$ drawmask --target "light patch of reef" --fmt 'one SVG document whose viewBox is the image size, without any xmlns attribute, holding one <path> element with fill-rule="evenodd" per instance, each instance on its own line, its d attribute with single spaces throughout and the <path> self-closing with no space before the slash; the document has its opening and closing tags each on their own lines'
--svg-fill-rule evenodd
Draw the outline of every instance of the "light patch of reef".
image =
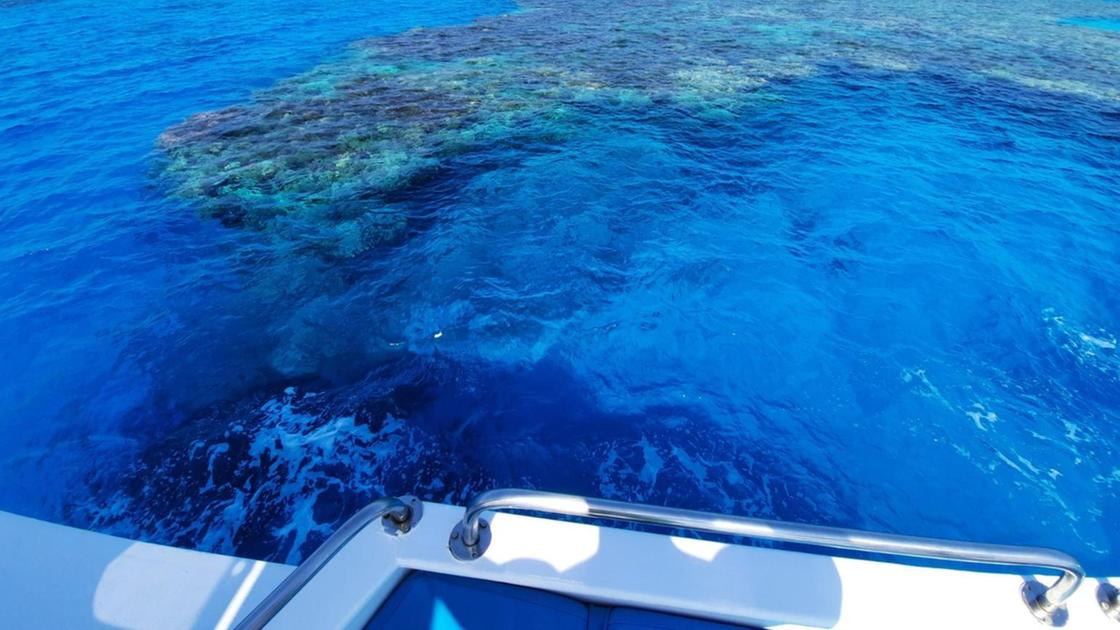
<svg viewBox="0 0 1120 630">
<path fill-rule="evenodd" d="M 723 119 L 766 101 L 768 83 L 797 80 L 827 64 L 849 63 L 875 72 L 947 71 L 1090 98 L 1120 101 L 1115 73 L 1120 45 L 1106 34 L 1065 24 L 1043 3 L 1034 8 L 997 2 L 960 11 L 950 3 L 908 2 L 906 6 L 843 2 L 795 3 L 780 11 L 746 2 L 680 2 L 644 0 L 605 4 L 583 0 L 524 0 L 523 10 L 457 27 L 424 28 L 359 43 L 348 55 L 258 93 L 251 103 L 195 116 L 167 130 L 158 141 L 167 156 L 165 174 L 175 193 L 197 202 L 203 214 L 229 225 L 261 230 L 281 245 L 332 257 L 351 257 L 408 236 L 410 216 L 399 201 L 409 189 L 437 177 L 451 165 L 497 147 L 523 153 L 562 142 L 580 129 L 581 117 L 622 110 L 633 116 L 683 115 Z"/>
</svg>

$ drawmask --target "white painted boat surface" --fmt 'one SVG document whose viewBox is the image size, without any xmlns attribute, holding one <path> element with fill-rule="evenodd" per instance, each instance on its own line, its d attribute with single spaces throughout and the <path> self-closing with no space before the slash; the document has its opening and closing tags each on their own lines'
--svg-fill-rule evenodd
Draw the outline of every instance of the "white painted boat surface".
<svg viewBox="0 0 1120 630">
<path fill-rule="evenodd" d="M 1019 594 L 1022 576 L 979 571 L 921 567 L 726 544 L 505 513 L 492 515 L 492 541 L 484 556 L 470 563 L 454 560 L 447 549 L 448 535 L 464 513 L 461 507 L 424 503 L 422 519 L 411 533 L 394 537 L 378 526 L 367 527 L 339 552 L 275 617 L 269 629 L 359 628 L 409 570 L 423 570 L 542 588 L 595 602 L 640 607 L 785 630 L 827 628 L 838 630 L 953 629 L 1041 630 L 1046 628 L 1029 613 Z M 21 602 L 14 627 L 225 628 L 243 616 L 292 569 L 284 566 L 139 543 L 0 513 L 0 572 L 5 576 L 4 609 Z M 1120 625 L 1100 612 L 1096 597 L 1099 580 L 1089 577 L 1069 602 L 1067 630 L 1119 630 Z M 1054 576 L 1038 575 L 1037 580 L 1049 585 Z"/>
<path fill-rule="evenodd" d="M 148 629 L 229 628 L 281 582 L 293 567 L 134 541 L 0 512 L 0 627 L 10 630 L 109 628 L 120 629 Z"/>
</svg>

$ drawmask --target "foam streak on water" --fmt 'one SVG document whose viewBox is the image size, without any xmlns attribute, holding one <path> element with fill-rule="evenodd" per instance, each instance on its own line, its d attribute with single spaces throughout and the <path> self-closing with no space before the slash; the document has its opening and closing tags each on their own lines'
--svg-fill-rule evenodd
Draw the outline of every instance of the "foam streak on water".
<svg viewBox="0 0 1120 630">
<path fill-rule="evenodd" d="M 193 42 L 170 56 L 124 48 L 64 77 L 111 86 L 127 79 L 148 90 L 138 102 L 33 87 L 30 78 L 58 66 L 51 54 L 22 51 L 10 75 L 23 87 L 0 108 L 10 173 L 0 217 L 9 231 L 3 272 L 5 439 L 0 464 L 30 482 L 0 492 L 0 506 L 143 538 L 270 559 L 299 560 L 363 503 L 381 494 L 409 493 L 453 503 L 494 486 L 528 486 L 792 520 L 1066 549 L 1097 573 L 1117 573 L 1120 415 L 1120 39 L 1111 28 L 1120 6 L 1104 2 L 765 2 L 525 0 L 514 7 L 450 8 L 436 16 L 404 4 L 395 22 L 372 20 L 367 31 L 315 25 L 297 36 L 285 19 L 262 11 L 215 48 Z M 189 52 L 215 77 L 208 97 L 187 96 L 166 75 Z M 271 63 L 259 82 L 262 51 L 309 39 L 304 63 Z M 0 8 L 0 26 L 47 19 L 44 3 Z M 324 17 L 344 17 L 349 8 L 324 6 Z M 45 34 L 74 27 L 56 17 Z M 230 87 L 252 79 L 256 92 Z"/>
</svg>

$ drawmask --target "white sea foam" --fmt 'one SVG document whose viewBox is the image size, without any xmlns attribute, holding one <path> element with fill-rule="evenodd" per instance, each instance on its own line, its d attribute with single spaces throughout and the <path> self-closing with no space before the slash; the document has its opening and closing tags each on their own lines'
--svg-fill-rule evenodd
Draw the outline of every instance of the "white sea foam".
<svg viewBox="0 0 1120 630">
<path fill-rule="evenodd" d="M 987 431 L 990 425 L 996 423 L 999 419 L 996 413 L 985 408 L 984 404 L 978 403 L 972 405 L 973 409 L 965 411 L 965 415 L 972 419 L 978 429 Z"/>
</svg>

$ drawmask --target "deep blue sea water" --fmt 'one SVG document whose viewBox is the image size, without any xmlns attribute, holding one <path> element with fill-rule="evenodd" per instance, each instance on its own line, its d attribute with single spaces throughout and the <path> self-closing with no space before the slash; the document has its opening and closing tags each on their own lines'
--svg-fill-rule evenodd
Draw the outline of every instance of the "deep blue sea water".
<svg viewBox="0 0 1120 630">
<path fill-rule="evenodd" d="M 1120 574 L 1120 85 L 1120 4 L 1104 2 L 767 2 L 676 0 L 385 3 L 127 2 L 116 5 L 47 0 L 0 4 L 0 309 L 0 509 L 186 546 L 295 562 L 363 503 L 381 494 L 409 493 L 454 503 L 493 486 L 524 486 L 886 531 L 1060 547 L 1097 574 Z"/>
</svg>

